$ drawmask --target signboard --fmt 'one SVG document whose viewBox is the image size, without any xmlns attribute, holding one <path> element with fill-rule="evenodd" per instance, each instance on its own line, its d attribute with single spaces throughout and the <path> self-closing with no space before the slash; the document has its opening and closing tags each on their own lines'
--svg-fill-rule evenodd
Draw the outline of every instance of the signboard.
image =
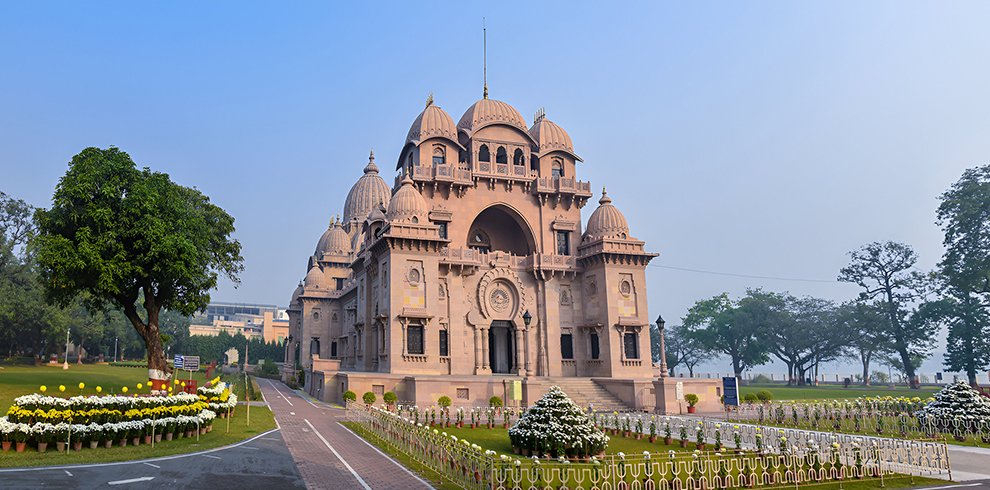
<svg viewBox="0 0 990 490">
<path fill-rule="evenodd" d="M 675 387 L 675 399 L 678 401 L 684 401 L 684 385 L 682 381 L 677 381 Z"/>
<path fill-rule="evenodd" d="M 738 380 L 736 377 L 722 377 L 723 384 L 724 404 L 727 406 L 739 406 Z"/>
<path fill-rule="evenodd" d="M 183 369 L 183 356 L 178 354 L 174 356 L 174 369 Z"/>
<path fill-rule="evenodd" d="M 514 380 L 512 383 L 512 399 L 518 401 L 522 401 L 522 384 L 520 380 Z"/>
<path fill-rule="evenodd" d="M 199 356 L 183 356 L 183 365 L 182 369 L 189 371 L 198 371 L 200 362 Z"/>
<path fill-rule="evenodd" d="M 943 376 L 942 372 L 937 372 L 936 375 L 936 381 L 938 382 L 942 382 L 943 380 Z"/>
</svg>

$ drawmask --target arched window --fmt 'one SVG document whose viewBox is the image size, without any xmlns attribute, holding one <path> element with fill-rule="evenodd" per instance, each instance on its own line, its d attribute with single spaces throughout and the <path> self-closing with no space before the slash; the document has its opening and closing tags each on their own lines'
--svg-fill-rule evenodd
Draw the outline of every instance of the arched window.
<svg viewBox="0 0 990 490">
<path fill-rule="evenodd" d="M 536 155 L 531 154 L 530 163 L 530 167 L 533 172 L 539 172 L 539 161 Z"/>
<path fill-rule="evenodd" d="M 507 164 L 508 162 L 507 152 L 505 148 L 500 146 L 497 150 L 496 157 L 496 164 Z"/>
<path fill-rule="evenodd" d="M 433 150 L 433 154 L 432 161 L 434 165 L 440 165 L 445 164 L 445 150 L 443 146 L 438 144 L 434 146 Z"/>
<path fill-rule="evenodd" d="M 471 232 L 468 243 L 469 248 L 477 250 L 483 253 L 489 253 L 491 249 L 491 243 L 489 237 L 483 230 L 476 229 Z"/>
<path fill-rule="evenodd" d="M 490 162 L 490 154 L 489 149 L 487 145 L 481 145 L 479 150 L 478 157 L 479 161 L 484 162 Z"/>
<path fill-rule="evenodd" d="M 554 158 L 552 164 L 552 178 L 559 178 L 564 177 L 564 172 L 563 163 L 562 159 L 558 158 Z"/>
<path fill-rule="evenodd" d="M 516 165 L 521 166 L 525 164 L 523 152 L 521 149 L 516 149 L 514 153 L 513 161 L 514 165 Z"/>
</svg>

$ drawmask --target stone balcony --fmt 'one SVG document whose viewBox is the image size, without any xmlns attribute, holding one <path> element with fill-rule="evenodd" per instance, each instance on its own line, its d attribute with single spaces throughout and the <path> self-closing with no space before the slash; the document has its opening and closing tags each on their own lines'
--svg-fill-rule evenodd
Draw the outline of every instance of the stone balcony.
<svg viewBox="0 0 990 490">
<path fill-rule="evenodd" d="M 465 267 L 480 267 L 484 266 L 503 267 L 530 272 L 536 270 L 551 272 L 578 272 L 578 259 L 574 256 L 567 256 L 535 253 L 527 256 L 519 256 L 499 251 L 486 253 L 470 248 L 447 247 L 441 250 L 440 264 L 451 265 Z"/>
<path fill-rule="evenodd" d="M 569 194 L 584 198 L 590 198 L 592 194 L 590 182 L 577 180 L 571 177 L 560 177 L 556 178 L 548 177 L 540 177 L 535 180 L 534 192 L 546 194 Z"/>
</svg>

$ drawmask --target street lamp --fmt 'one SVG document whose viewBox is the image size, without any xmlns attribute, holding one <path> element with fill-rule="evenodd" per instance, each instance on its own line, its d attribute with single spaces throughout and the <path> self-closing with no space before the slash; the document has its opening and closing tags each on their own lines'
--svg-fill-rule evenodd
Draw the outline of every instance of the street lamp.
<svg viewBox="0 0 990 490">
<path fill-rule="evenodd" d="M 531 324 L 532 317 L 529 311 L 527 309 L 523 314 L 522 318 L 525 326 L 527 327 Z"/>
<path fill-rule="evenodd" d="M 656 322 L 660 337 L 660 377 L 667 377 L 669 374 L 666 361 L 665 344 L 665 322 L 661 315 L 658 315 Z"/>
<path fill-rule="evenodd" d="M 114 354 L 114 362 L 117 362 L 118 342 L 118 338 L 115 337 Z"/>
</svg>

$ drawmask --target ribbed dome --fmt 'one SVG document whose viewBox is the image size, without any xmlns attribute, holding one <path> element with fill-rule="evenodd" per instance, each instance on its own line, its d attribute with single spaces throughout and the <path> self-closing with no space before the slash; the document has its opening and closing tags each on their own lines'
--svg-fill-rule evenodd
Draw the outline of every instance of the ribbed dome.
<svg viewBox="0 0 990 490">
<path fill-rule="evenodd" d="M 589 218 L 585 235 L 586 239 L 609 238 L 628 238 L 629 230 L 627 222 L 624 216 L 615 206 L 611 204 L 611 200 L 604 189 L 598 206 Z"/>
<path fill-rule="evenodd" d="M 316 258 L 322 258 L 323 254 L 327 253 L 334 254 L 349 254 L 351 251 L 351 246 L 349 242 L 349 237 L 338 222 L 334 220 L 329 227 L 323 234 L 318 242 L 315 254 Z"/>
<path fill-rule="evenodd" d="M 323 282 L 323 275 L 322 271 L 319 266 L 313 265 L 315 266 L 311 267 L 304 280 L 304 285 L 306 289 L 314 288 L 318 289 L 322 287 Z"/>
<path fill-rule="evenodd" d="M 409 130 L 407 136 L 406 143 L 412 143 L 417 144 L 432 137 L 442 137 L 457 143 L 457 128 L 449 114 L 442 109 L 431 102 L 415 120 Z"/>
<path fill-rule="evenodd" d="M 529 131 L 530 134 L 536 142 L 538 146 L 538 152 L 540 156 L 544 155 L 553 151 L 562 151 L 569 154 L 579 161 L 580 159 L 574 152 L 572 140 L 566 131 L 558 125 L 545 117 L 540 117 Z"/>
<path fill-rule="evenodd" d="M 488 98 L 483 98 L 469 107 L 460 120 L 457 127 L 466 131 L 469 136 L 483 127 L 494 124 L 504 124 L 515 127 L 528 134 L 527 127 L 525 121 L 519 112 L 509 104 Z"/>
<path fill-rule="evenodd" d="M 378 169 L 374 162 L 374 154 L 372 150 L 369 158 L 369 162 L 364 170 L 364 174 L 353 186 L 347 196 L 344 207 L 344 221 L 349 222 L 353 219 L 364 220 L 368 215 L 379 203 L 388 204 L 391 196 L 391 190 L 382 177 L 378 176 Z"/>
<path fill-rule="evenodd" d="M 407 174 L 402 181 L 402 185 L 392 198 L 388 206 L 386 217 L 390 222 L 423 222 L 429 211 L 426 201 L 419 192 L 413 185 L 413 182 Z"/>
<path fill-rule="evenodd" d="M 300 282 L 297 287 L 292 294 L 292 296 L 289 305 L 291 306 L 290 307 L 295 304 L 299 297 L 303 292 L 303 284 L 304 283 Z"/>
</svg>

